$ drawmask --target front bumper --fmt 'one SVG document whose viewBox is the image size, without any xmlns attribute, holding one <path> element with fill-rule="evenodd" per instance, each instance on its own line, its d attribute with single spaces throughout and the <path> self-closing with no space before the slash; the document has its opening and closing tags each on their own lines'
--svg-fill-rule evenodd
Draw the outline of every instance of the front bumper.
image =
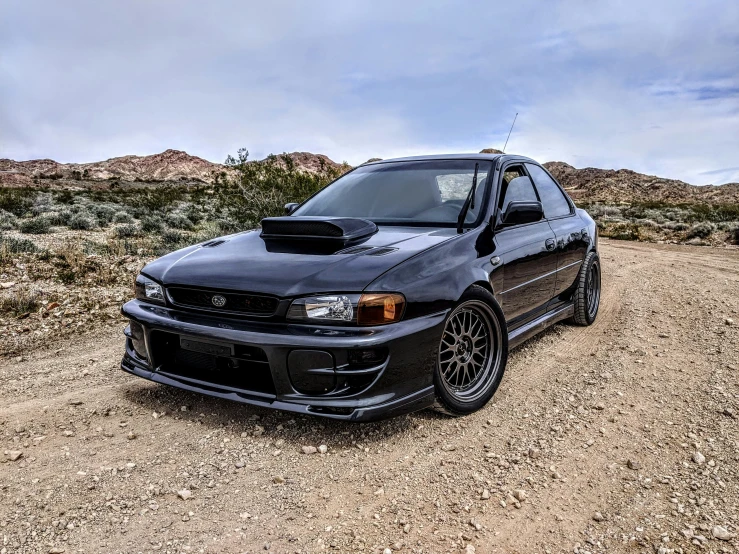
<svg viewBox="0 0 739 554">
<path fill-rule="evenodd" d="M 143 339 L 135 350 L 130 328 L 126 329 L 126 351 L 120 367 L 125 371 L 156 382 L 253 405 L 353 421 L 372 421 L 422 409 L 434 403 L 433 370 L 446 312 L 439 313 L 384 326 L 356 328 L 258 322 L 196 314 L 133 300 L 123 306 L 122 313 L 143 330 Z M 236 374 L 238 382 L 223 383 L 218 372 L 204 372 L 196 377 L 178 370 L 178 361 L 167 351 L 156 347 L 162 336 L 179 337 L 196 343 L 222 345 L 214 348 L 253 349 L 265 361 L 254 362 L 271 377 L 270 385 L 257 390 L 249 384 L 249 367 L 229 369 L 231 375 Z M 316 381 L 333 379 L 337 387 L 320 393 L 305 393 L 306 378 L 297 385 L 295 365 L 303 365 L 301 359 L 311 357 L 313 351 L 332 361 L 333 368 L 308 369 L 308 382 L 314 373 Z M 356 367 L 347 362 L 353 351 L 382 351 L 384 359 L 369 367 Z M 340 387 L 344 383 L 361 383 L 359 387 Z M 144 343 L 147 357 L 136 353 Z"/>
</svg>

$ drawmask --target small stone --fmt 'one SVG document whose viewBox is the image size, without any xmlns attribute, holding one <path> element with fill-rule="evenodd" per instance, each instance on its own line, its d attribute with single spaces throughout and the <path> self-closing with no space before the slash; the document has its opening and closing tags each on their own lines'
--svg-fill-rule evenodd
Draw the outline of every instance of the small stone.
<svg viewBox="0 0 739 554">
<path fill-rule="evenodd" d="M 605 409 L 605 405 L 602 403 L 597 403 L 594 407 L 596 410 L 601 411 Z"/>
<path fill-rule="evenodd" d="M 517 500 L 522 502 L 523 501 L 527 498 L 526 492 L 522 489 L 518 489 L 513 492 L 513 497 Z"/>
<path fill-rule="evenodd" d="M 65 550 L 64 548 L 60 547 L 52 547 L 48 552 L 48 554 L 64 554 Z"/>
<path fill-rule="evenodd" d="M 475 548 L 473 545 L 469 544 L 467 544 L 464 550 L 464 554 L 475 554 Z"/>
<path fill-rule="evenodd" d="M 318 447 L 318 452 L 321 454 L 326 454 L 328 450 L 328 449 L 327 445 L 323 444 Z"/>
<path fill-rule="evenodd" d="M 403 532 L 406 534 L 410 533 L 411 526 L 409 525 L 411 524 L 406 523 L 403 527 Z"/>
<path fill-rule="evenodd" d="M 725 320 L 725 324 L 729 326 L 732 326 L 734 324 L 734 320 L 731 318 L 726 318 Z"/>
<path fill-rule="evenodd" d="M 728 407 L 723 410 L 722 414 L 728 417 L 730 417 L 737 420 L 737 416 L 733 409 Z"/>
<path fill-rule="evenodd" d="M 235 462 L 235 467 L 238 468 L 242 468 L 246 465 L 245 464 L 243 461 L 239 460 L 240 461 Z"/>
<path fill-rule="evenodd" d="M 305 454 L 313 454 L 317 452 L 317 448 L 313 446 L 303 446 L 301 451 Z"/>
<path fill-rule="evenodd" d="M 128 435 L 127 433 L 127 438 L 128 440 L 132 440 L 136 439 L 137 435 L 132 431 L 129 431 Z"/>
<path fill-rule="evenodd" d="M 285 479 L 282 475 L 278 475 L 274 477 L 273 478 L 273 483 L 278 484 L 283 484 L 285 483 Z"/>
<path fill-rule="evenodd" d="M 384 488 L 380 487 L 382 488 L 377 489 L 374 493 L 374 495 L 379 496 L 384 495 L 385 493 Z"/>
<path fill-rule="evenodd" d="M 490 497 L 490 492 L 488 489 L 484 489 L 481 496 L 481 499 L 486 500 L 488 500 Z"/>
<path fill-rule="evenodd" d="M 599 512 L 597 511 L 593 514 L 592 519 L 597 522 L 601 522 L 605 520 L 604 516 Z"/>
<path fill-rule="evenodd" d="M 264 431 L 264 427 L 257 425 L 256 424 L 253 434 L 256 437 L 263 435 Z"/>
<path fill-rule="evenodd" d="M 728 541 L 734 538 L 737 534 L 729 532 L 726 528 L 717 525 L 712 528 L 712 533 L 715 538 L 721 540 Z"/>
<path fill-rule="evenodd" d="M 23 456 L 23 452 L 18 450 L 12 450 L 7 452 L 7 455 L 10 461 L 15 461 L 22 457 Z"/>
<path fill-rule="evenodd" d="M 71 400 L 70 402 L 69 400 L 69 405 L 76 406 L 82 405 L 83 403 L 83 401 L 79 400 Z"/>
<path fill-rule="evenodd" d="M 391 548 L 388 547 L 383 550 L 383 554 L 392 554 L 392 552 Z"/>
<path fill-rule="evenodd" d="M 68 437 L 72 437 L 74 436 L 74 432 L 70 430 L 65 430 L 63 433 L 64 436 Z"/>
<path fill-rule="evenodd" d="M 529 448 L 528 452 L 528 456 L 532 459 L 536 459 L 538 458 L 540 453 L 539 449 L 535 448 L 531 447 L 533 448 Z"/>
<path fill-rule="evenodd" d="M 697 451 L 695 453 L 694 451 L 692 458 L 695 463 L 700 465 L 704 463 L 706 459 L 705 460 L 705 456 L 701 453 Z"/>
<path fill-rule="evenodd" d="M 627 466 L 628 468 L 633 470 L 637 470 L 641 469 L 642 466 L 640 462 L 636 460 L 630 459 L 628 460 L 627 461 Z"/>
<path fill-rule="evenodd" d="M 178 498 L 179 496 L 182 500 L 186 500 L 192 497 L 192 492 L 188 489 L 182 489 L 177 492 Z"/>
</svg>

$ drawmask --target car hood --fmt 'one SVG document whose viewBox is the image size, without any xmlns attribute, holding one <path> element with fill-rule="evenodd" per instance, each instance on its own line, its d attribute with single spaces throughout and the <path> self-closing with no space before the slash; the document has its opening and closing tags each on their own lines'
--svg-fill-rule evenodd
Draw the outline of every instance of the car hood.
<svg viewBox="0 0 739 554">
<path fill-rule="evenodd" d="M 165 285 L 182 285 L 218 289 L 246 291 L 288 297 L 320 292 L 360 292 L 378 277 L 393 267 L 420 252 L 457 236 L 456 229 L 383 226 L 367 240 L 342 250 L 365 248 L 353 253 L 337 253 L 335 248 L 328 251 L 297 241 L 287 243 L 267 241 L 260 237 L 259 231 L 251 231 L 214 240 L 210 243 L 224 242 L 210 246 L 206 243 L 171 253 L 147 265 L 142 272 Z"/>
</svg>

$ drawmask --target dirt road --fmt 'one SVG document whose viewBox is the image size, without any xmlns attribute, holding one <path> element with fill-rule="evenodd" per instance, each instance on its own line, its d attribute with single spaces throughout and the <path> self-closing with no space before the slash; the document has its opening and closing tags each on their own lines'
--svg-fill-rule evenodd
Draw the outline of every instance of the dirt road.
<svg viewBox="0 0 739 554">
<path fill-rule="evenodd" d="M 739 356 L 739 250 L 602 241 L 603 299 L 597 323 L 587 328 L 559 325 L 512 352 L 505 379 L 493 402 L 474 416 L 451 420 L 428 411 L 381 423 L 355 425 L 266 411 L 170 389 L 130 377 L 117 369 L 122 347 L 121 324 L 108 324 L 70 344 L 57 343 L 18 358 L 0 358 L 0 429 L 4 453 L 0 469 L 0 552 L 384 552 L 660 552 L 736 552 L 739 548 Z M 327 453 L 303 454 L 302 446 L 327 446 Z"/>
</svg>

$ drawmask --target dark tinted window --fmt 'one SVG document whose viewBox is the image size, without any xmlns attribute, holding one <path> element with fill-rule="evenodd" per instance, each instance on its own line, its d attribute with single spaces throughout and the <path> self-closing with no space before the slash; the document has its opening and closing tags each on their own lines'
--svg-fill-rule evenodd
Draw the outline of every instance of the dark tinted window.
<svg viewBox="0 0 739 554">
<path fill-rule="evenodd" d="M 552 218 L 571 214 L 570 206 L 563 193 L 555 182 L 541 167 L 530 164 L 525 164 L 535 184 L 541 200 L 544 212 L 546 218 Z"/>
<path fill-rule="evenodd" d="M 522 167 L 518 166 L 512 166 L 505 169 L 503 177 L 500 207 L 504 212 L 507 208 L 509 203 L 515 201 L 538 201 L 535 190 L 528 176 L 525 175 Z"/>
<path fill-rule="evenodd" d="M 477 176 L 474 208 L 470 205 L 464 223 L 471 224 L 479 221 L 487 194 L 487 177 L 492 168 L 491 161 L 459 160 L 441 160 L 392 162 L 362 166 L 343 176 L 308 200 L 292 214 L 298 216 L 333 216 L 366 218 L 378 223 L 411 225 L 418 224 L 436 224 L 444 226 L 456 226 L 458 216 L 472 186 L 476 165 Z"/>
</svg>

